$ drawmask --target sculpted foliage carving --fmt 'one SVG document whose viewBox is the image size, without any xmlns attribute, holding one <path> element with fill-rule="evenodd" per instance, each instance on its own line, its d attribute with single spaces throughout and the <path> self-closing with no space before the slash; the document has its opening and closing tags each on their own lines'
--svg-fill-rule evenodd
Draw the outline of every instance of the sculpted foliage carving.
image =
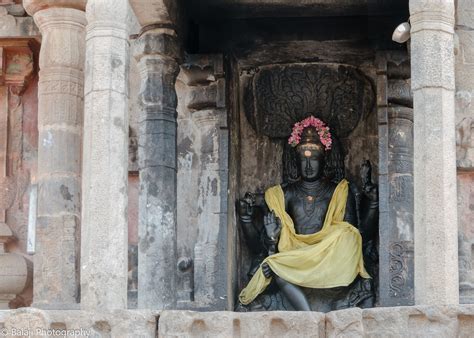
<svg viewBox="0 0 474 338">
<path fill-rule="evenodd" d="M 399 298 L 404 298 L 408 296 L 406 294 L 410 288 L 409 283 L 409 271 L 408 262 L 411 258 L 413 250 L 413 246 L 412 242 L 402 241 L 390 243 L 389 252 L 389 271 L 390 275 L 389 292 L 390 297 Z"/>
</svg>

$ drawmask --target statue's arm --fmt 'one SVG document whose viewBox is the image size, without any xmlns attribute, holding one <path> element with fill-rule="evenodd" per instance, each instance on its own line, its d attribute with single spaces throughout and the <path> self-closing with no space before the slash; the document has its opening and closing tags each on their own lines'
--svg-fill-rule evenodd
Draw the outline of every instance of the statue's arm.
<svg viewBox="0 0 474 338">
<path fill-rule="evenodd" d="M 255 253 L 260 253 L 262 250 L 261 236 L 261 232 L 258 219 L 260 215 L 259 211 L 259 207 L 255 203 L 256 198 L 254 194 L 246 193 L 245 198 L 238 200 L 238 215 L 239 223 L 243 233 L 246 242 L 250 250 Z"/>
<path fill-rule="evenodd" d="M 354 195 L 350 188 L 348 194 L 348 195 L 346 203 L 346 208 L 345 212 L 344 221 L 345 221 L 356 227 L 358 227 L 357 211 L 356 204 L 356 200 Z"/>
<path fill-rule="evenodd" d="M 361 201 L 360 207 L 361 211 L 360 210 L 361 219 L 359 229 L 361 233 L 364 240 L 365 241 L 369 240 L 373 238 L 377 229 L 379 212 L 378 204 L 378 200 L 373 200 L 363 194 Z"/>
<path fill-rule="evenodd" d="M 370 161 L 366 160 L 361 167 L 361 175 L 363 187 L 363 192 L 360 203 L 360 224 L 359 229 L 365 242 L 373 238 L 377 229 L 379 212 L 378 195 L 378 188 L 372 181 L 372 169 Z"/>
<path fill-rule="evenodd" d="M 281 232 L 282 226 L 281 220 L 280 220 L 277 215 L 266 206 L 264 209 L 264 215 L 265 215 L 263 219 L 265 231 L 262 231 L 263 242 L 267 251 L 268 256 L 275 254 L 277 251 L 277 247 Z M 282 184 L 282 188 L 284 192 L 285 210 L 287 210 L 287 205 L 289 198 L 289 192 L 286 184 Z"/>
</svg>

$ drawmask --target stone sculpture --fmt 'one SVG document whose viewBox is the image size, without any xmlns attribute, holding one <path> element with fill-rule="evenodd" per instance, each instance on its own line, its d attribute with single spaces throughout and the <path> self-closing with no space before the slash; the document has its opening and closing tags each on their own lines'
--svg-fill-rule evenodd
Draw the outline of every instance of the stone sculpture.
<svg viewBox="0 0 474 338">
<path fill-rule="evenodd" d="M 371 254 L 371 241 L 377 225 L 378 213 L 377 187 L 372 183 L 370 161 L 361 166 L 363 193 L 361 200 L 349 187 L 348 182 L 341 177 L 341 170 L 330 168 L 337 156 L 328 156 L 332 152 L 337 152 L 337 141 L 331 135 L 327 126 L 320 120 L 311 116 L 295 125 L 289 142 L 293 147 L 297 156 L 286 160 L 287 173 L 296 170 L 287 168 L 295 164 L 298 176 L 287 183 L 268 189 L 264 196 L 247 193 L 239 203 L 239 220 L 248 245 L 256 255 L 249 274 L 252 278 L 248 286 L 241 292 L 239 310 L 277 309 L 312 310 L 311 301 L 302 287 L 337 290 L 329 308 L 341 308 L 353 306 L 371 306 L 374 298 L 373 284 L 364 266 L 363 257 Z"/>
</svg>

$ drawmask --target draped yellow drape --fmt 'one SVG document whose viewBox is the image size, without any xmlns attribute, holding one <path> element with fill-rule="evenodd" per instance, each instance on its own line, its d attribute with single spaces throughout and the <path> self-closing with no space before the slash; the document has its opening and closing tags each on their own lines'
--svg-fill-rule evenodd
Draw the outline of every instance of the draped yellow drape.
<svg viewBox="0 0 474 338">
<path fill-rule="evenodd" d="M 344 179 L 337 186 L 331 199 L 322 229 L 318 233 L 302 235 L 295 233 L 294 224 L 292 219 L 285 210 L 284 194 L 280 185 L 269 188 L 265 193 L 265 200 L 270 210 L 274 211 L 283 224 L 278 245 L 279 253 L 267 257 L 262 263 L 268 263 L 274 273 L 290 283 L 310 288 L 329 288 L 350 285 L 359 273 L 363 278 L 370 278 L 364 267 L 362 252 L 362 238 L 357 228 L 347 222 L 343 221 L 348 194 L 348 182 Z M 271 278 L 265 278 L 261 266 L 254 275 L 247 286 L 240 294 L 239 299 L 242 304 L 246 305 L 253 301 L 271 283 Z"/>
</svg>

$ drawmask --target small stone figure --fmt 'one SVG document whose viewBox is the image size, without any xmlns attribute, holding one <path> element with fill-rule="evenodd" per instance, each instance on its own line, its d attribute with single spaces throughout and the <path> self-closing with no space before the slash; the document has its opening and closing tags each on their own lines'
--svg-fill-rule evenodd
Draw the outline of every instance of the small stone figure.
<svg viewBox="0 0 474 338">
<path fill-rule="evenodd" d="M 257 202 L 258 196 L 247 193 L 244 199 L 240 201 L 239 214 L 245 237 L 252 250 L 262 262 L 251 272 L 252 279 L 239 296 L 241 304 L 250 304 L 274 279 L 279 291 L 295 310 L 311 311 L 311 305 L 301 287 L 323 289 L 350 285 L 359 276 L 368 280 L 370 276 L 365 269 L 363 259 L 363 238 L 370 238 L 376 226 L 378 216 L 377 187 L 372 183 L 370 162 L 366 161 L 361 167 L 363 190 L 366 200 L 360 206 L 364 208 L 358 214 L 356 199 L 345 179 L 336 184 L 324 175 L 326 153 L 331 149 L 332 139 L 329 129 L 322 121 L 312 116 L 295 125 L 289 143 L 296 149 L 300 179 L 294 182 L 273 187 L 265 192 L 265 203 Z M 258 224 L 259 215 L 255 206 L 260 203 L 263 207 L 263 224 Z M 265 249 L 259 251 L 262 242 Z"/>
</svg>

